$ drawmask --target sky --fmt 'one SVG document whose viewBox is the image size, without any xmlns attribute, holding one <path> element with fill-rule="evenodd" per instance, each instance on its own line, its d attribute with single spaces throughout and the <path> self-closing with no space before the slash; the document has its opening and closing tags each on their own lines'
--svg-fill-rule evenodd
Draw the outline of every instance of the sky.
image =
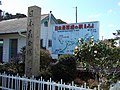
<svg viewBox="0 0 120 90">
<path fill-rule="evenodd" d="M 100 25 L 99 29 L 100 39 L 108 39 L 116 37 L 111 33 L 116 32 L 116 30 L 120 30 L 120 0 L 0 0 L 2 3 L 2 5 L 0 5 L 0 9 L 1 9 L 6 12 L 13 14 L 19 13 L 26 14 L 27 16 L 27 11 L 29 6 L 33 6 L 35 5 L 41 7 L 41 14 L 48 14 L 51 10 L 56 19 L 60 19 L 68 23 L 74 23 L 76 22 L 76 18 L 75 14 L 76 10 L 75 7 L 77 6 L 77 23 L 82 22 L 99 21 Z"/>
</svg>

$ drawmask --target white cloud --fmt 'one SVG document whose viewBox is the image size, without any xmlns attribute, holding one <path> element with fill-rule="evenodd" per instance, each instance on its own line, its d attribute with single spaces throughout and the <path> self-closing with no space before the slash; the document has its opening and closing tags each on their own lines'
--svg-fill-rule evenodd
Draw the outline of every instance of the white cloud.
<svg viewBox="0 0 120 90">
<path fill-rule="evenodd" d="M 114 24 L 113 24 L 109 24 L 108 27 L 110 28 L 114 28 L 118 26 Z"/>
<path fill-rule="evenodd" d="M 101 15 L 99 14 L 95 14 L 93 15 L 89 15 L 88 18 L 97 18 Z"/>
<path fill-rule="evenodd" d="M 120 6 L 120 2 L 118 2 L 118 6 Z"/>
<path fill-rule="evenodd" d="M 113 11 L 114 10 L 110 9 L 109 8 L 108 13 L 112 13 Z"/>
</svg>

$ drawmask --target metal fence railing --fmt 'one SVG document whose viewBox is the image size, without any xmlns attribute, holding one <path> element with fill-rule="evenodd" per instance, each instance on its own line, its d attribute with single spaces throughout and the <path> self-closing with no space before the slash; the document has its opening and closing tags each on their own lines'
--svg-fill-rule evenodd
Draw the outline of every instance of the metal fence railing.
<svg viewBox="0 0 120 90">
<path fill-rule="evenodd" d="M 86 86 L 86 82 L 83 86 L 79 87 L 76 87 L 78 86 L 73 83 L 75 82 L 72 82 L 72 83 L 68 85 L 64 83 L 63 82 L 61 78 L 61 81 L 56 83 L 57 82 L 52 81 L 50 77 L 50 80 L 46 81 L 44 81 L 44 79 L 42 77 L 38 80 L 37 80 L 33 77 L 29 79 L 25 76 L 25 75 L 21 77 L 18 75 L 14 76 L 8 75 L 5 73 L 2 74 L 0 74 L 0 88 L 3 90 L 94 90 L 92 89 L 88 89 L 90 88 Z M 98 86 L 98 89 L 93 89 L 96 90 L 100 90 L 100 86 Z"/>
<path fill-rule="evenodd" d="M 115 84 L 110 86 L 110 90 L 120 90 L 120 81 L 119 81 Z"/>
</svg>

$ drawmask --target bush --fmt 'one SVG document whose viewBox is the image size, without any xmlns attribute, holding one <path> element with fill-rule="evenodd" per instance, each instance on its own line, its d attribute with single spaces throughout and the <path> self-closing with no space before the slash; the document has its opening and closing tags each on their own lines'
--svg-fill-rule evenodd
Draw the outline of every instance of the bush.
<svg viewBox="0 0 120 90">
<path fill-rule="evenodd" d="M 52 76 L 49 66 L 51 65 L 49 64 L 53 62 L 53 61 L 51 56 L 48 50 L 44 49 L 40 49 L 40 78 L 41 76 L 46 80 L 47 80 Z"/>
<path fill-rule="evenodd" d="M 25 71 L 25 54 L 26 50 L 24 49 L 27 47 L 23 46 L 25 47 L 21 48 L 21 51 L 16 57 L 12 58 L 11 62 L 7 64 L 1 64 L 0 67 L 0 71 L 1 73 L 5 72 L 9 74 L 15 74 L 19 73 L 20 75 L 24 75 Z M 40 62 L 40 71 L 41 69 L 40 74 L 46 78 L 47 76 L 48 78 L 47 73 L 49 76 L 49 72 L 50 73 L 48 69 L 49 65 L 52 61 L 52 57 L 50 55 L 49 51 L 45 49 L 40 49 L 40 59 L 41 57 Z"/>
<path fill-rule="evenodd" d="M 51 68 L 51 72 L 53 76 L 52 78 L 57 81 L 58 80 L 59 82 L 62 78 L 64 82 L 69 82 L 73 81 L 76 76 L 76 64 L 75 57 L 72 55 L 64 54 L 66 55 L 61 55 L 58 60 L 55 64 L 55 66 L 54 64 Z"/>
<path fill-rule="evenodd" d="M 42 70 L 46 70 L 51 62 L 52 62 L 52 58 L 48 50 L 42 49 L 40 49 L 40 69 Z"/>
<path fill-rule="evenodd" d="M 10 64 L 6 64 L 0 65 L 0 71 L 1 73 L 6 72 L 8 74 L 12 74 L 16 75 L 18 73 L 20 75 L 24 75 L 24 71 L 25 73 L 24 68 L 25 65 L 23 63 L 19 64 L 14 64 L 8 63 Z"/>
</svg>

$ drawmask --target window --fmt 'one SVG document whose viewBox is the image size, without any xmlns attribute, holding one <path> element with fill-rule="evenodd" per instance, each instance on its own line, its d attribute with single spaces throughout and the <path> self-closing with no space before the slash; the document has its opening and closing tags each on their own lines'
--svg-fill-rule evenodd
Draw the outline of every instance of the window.
<svg viewBox="0 0 120 90">
<path fill-rule="evenodd" d="M 17 55 L 17 50 L 18 46 L 17 48 L 18 44 L 18 40 L 16 39 L 10 39 L 10 46 L 9 50 L 10 54 L 10 58 L 16 57 Z"/>
<path fill-rule="evenodd" d="M 45 28 L 46 27 L 48 27 L 48 22 L 46 20 L 44 23 Z"/>
<path fill-rule="evenodd" d="M 43 39 L 41 39 L 40 42 L 40 47 L 43 48 Z"/>
<path fill-rule="evenodd" d="M 52 47 L 52 40 L 48 40 L 48 47 Z"/>
</svg>

